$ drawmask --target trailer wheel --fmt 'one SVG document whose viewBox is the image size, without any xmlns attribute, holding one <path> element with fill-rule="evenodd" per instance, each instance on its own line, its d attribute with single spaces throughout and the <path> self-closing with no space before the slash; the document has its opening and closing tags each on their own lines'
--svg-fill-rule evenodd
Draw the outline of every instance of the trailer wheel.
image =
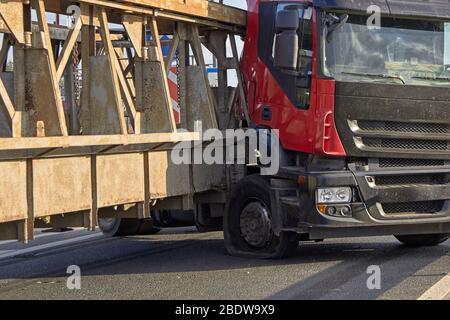
<svg viewBox="0 0 450 320">
<path fill-rule="evenodd" d="M 242 179 L 233 189 L 228 200 L 224 216 L 224 235 L 226 248 L 229 254 L 233 255 L 274 259 L 278 259 L 287 257 L 293 254 L 298 245 L 299 240 L 297 234 L 290 232 L 283 232 L 278 236 L 272 231 L 271 194 L 270 185 L 268 179 L 258 175 L 252 175 Z"/>
<path fill-rule="evenodd" d="M 149 234 L 154 234 L 159 233 L 160 229 L 153 226 L 153 222 L 149 219 L 144 220 L 136 219 L 109 218 L 108 218 L 99 219 L 99 227 L 103 234 L 113 237 L 118 236 L 140 235 Z"/>
<path fill-rule="evenodd" d="M 111 218 L 105 218 L 103 219 L 99 219 L 99 227 L 103 234 L 109 236 L 113 237 L 118 236 L 123 236 L 135 234 L 138 230 L 140 226 L 140 221 L 137 219 L 133 219 Z"/>
<path fill-rule="evenodd" d="M 428 234 L 423 235 L 407 235 L 395 236 L 396 239 L 402 243 L 407 246 L 413 247 L 426 246 L 436 246 L 446 241 L 450 238 L 450 234 Z"/>
</svg>

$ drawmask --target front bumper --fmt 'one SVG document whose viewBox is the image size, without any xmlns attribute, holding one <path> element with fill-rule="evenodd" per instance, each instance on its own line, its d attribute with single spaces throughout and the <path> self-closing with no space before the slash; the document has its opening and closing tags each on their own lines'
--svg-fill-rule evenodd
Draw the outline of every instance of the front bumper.
<svg viewBox="0 0 450 320">
<path fill-rule="evenodd" d="M 433 167 L 387 168 L 381 168 L 375 162 L 366 166 L 358 167 L 349 164 L 349 170 L 343 171 L 306 172 L 293 168 L 285 168 L 280 171 L 281 176 L 291 181 L 290 187 L 279 180 L 272 183 L 275 193 L 275 201 L 281 216 L 281 220 L 278 225 L 284 230 L 295 231 L 302 234 L 308 234 L 311 239 L 319 239 L 341 237 L 418 234 L 450 233 L 450 166 Z M 345 217 L 336 216 L 320 212 L 315 202 L 315 192 L 317 188 L 326 187 L 344 187 L 349 185 L 354 191 L 354 199 L 350 206 L 351 214 Z M 292 194 L 293 180 L 298 181 L 299 176 L 304 183 L 302 187 L 295 185 L 296 193 Z"/>
</svg>

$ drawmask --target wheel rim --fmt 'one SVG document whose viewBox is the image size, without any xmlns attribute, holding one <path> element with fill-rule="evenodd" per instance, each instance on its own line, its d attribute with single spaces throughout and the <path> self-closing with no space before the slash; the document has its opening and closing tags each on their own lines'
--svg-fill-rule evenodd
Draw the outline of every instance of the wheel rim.
<svg viewBox="0 0 450 320">
<path fill-rule="evenodd" d="M 99 219 L 98 223 L 101 230 L 105 230 L 107 231 L 111 229 L 115 224 L 117 219 L 115 218 L 101 218 L 103 219 Z"/>
<path fill-rule="evenodd" d="M 269 211 L 262 203 L 258 201 L 254 201 L 246 205 L 242 211 L 240 217 L 240 227 L 242 238 L 250 245 L 256 248 L 265 248 L 272 238 L 273 234 L 271 226 L 270 215 Z"/>
</svg>

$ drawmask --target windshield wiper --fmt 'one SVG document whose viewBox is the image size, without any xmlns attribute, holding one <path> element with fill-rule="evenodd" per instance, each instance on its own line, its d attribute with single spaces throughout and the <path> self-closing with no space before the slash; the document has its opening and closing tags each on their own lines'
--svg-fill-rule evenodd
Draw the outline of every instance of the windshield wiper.
<svg viewBox="0 0 450 320">
<path fill-rule="evenodd" d="M 347 22 L 349 18 L 349 14 L 344 14 L 338 17 L 332 14 L 328 14 L 325 18 L 325 22 L 326 38 L 329 44 L 332 41 L 333 35 L 335 31 L 343 27 Z"/>
<path fill-rule="evenodd" d="M 441 77 L 425 76 L 415 76 L 411 78 L 414 79 L 419 79 L 435 81 L 450 81 L 450 77 Z"/>
<path fill-rule="evenodd" d="M 354 75 L 361 76 L 374 77 L 390 79 L 398 80 L 402 82 L 402 83 L 406 85 L 406 82 L 402 76 L 398 75 L 377 74 L 367 73 L 346 72 L 341 72 L 341 74 Z"/>
</svg>

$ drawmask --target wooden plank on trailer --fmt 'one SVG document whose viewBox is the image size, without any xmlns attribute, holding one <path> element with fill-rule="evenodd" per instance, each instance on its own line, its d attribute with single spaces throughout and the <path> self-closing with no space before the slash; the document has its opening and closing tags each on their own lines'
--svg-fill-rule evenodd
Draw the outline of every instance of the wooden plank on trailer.
<svg viewBox="0 0 450 320">
<path fill-rule="evenodd" d="M 127 49 L 126 56 L 125 55 L 121 48 L 115 48 L 116 55 L 118 59 L 120 59 L 119 63 L 122 73 L 126 80 L 126 85 L 133 99 L 135 97 L 136 93 L 134 81 L 133 71 L 134 67 L 134 57 L 132 56 L 131 49 L 130 51 L 128 47 Z"/>
<path fill-rule="evenodd" d="M 169 48 L 165 63 L 166 69 L 166 73 L 169 73 L 170 67 L 171 69 L 171 64 L 178 49 L 180 42 L 180 36 L 177 34 L 179 33 L 175 33 L 171 42 Z"/>
<path fill-rule="evenodd" d="M 19 223 L 20 230 L 19 233 L 19 240 L 25 242 L 25 243 L 34 238 L 34 192 L 33 187 L 34 183 L 33 178 L 33 159 L 26 159 L 26 183 L 27 205 L 27 218 L 21 223 Z"/>
<path fill-rule="evenodd" d="M 151 180 L 150 172 L 151 164 L 149 160 L 149 152 L 144 152 L 143 155 L 143 162 L 144 184 L 144 202 L 136 205 L 139 217 L 140 218 L 149 218 L 151 217 L 151 213 L 150 209 L 151 205 L 151 184 L 152 178 Z"/>
<path fill-rule="evenodd" d="M 207 19 L 235 25 L 244 26 L 246 25 L 246 12 L 243 10 L 206 0 L 186 0 L 182 1 L 176 0 L 125 0 L 119 2 L 131 5 L 137 5 L 159 9 L 167 10 L 173 12 Z M 110 1 L 112 6 L 118 1 Z"/>
<path fill-rule="evenodd" d="M 33 160 L 33 179 L 34 211 L 35 217 L 40 217 L 91 209 L 91 179 L 90 172 L 91 170 L 90 157 L 85 156 L 83 157 L 75 157 Z"/>
<path fill-rule="evenodd" d="M 4 1 L 0 1 L 0 16 L 7 27 L 14 37 L 18 43 L 23 44 L 26 42 L 24 36 L 25 32 L 24 27 L 24 19 L 23 0 L 11 0 L 6 2 Z"/>
<path fill-rule="evenodd" d="M 100 31 L 105 51 L 108 58 L 109 68 L 111 75 L 112 85 L 110 88 L 113 94 L 114 100 L 113 106 L 114 106 L 116 110 L 116 114 L 120 128 L 122 134 L 128 134 L 128 132 L 124 115 L 123 105 L 117 72 L 118 65 L 117 60 L 113 46 L 111 40 L 110 32 L 108 22 L 106 10 L 102 7 L 99 14 L 100 26 Z M 97 121 L 101 121 L 103 119 L 96 119 Z"/>
<path fill-rule="evenodd" d="M 0 223 L 5 222 L 26 219 L 28 210 L 27 203 L 27 186 L 26 161 L 0 161 L 0 190 L 4 190 L 0 194 Z"/>
<path fill-rule="evenodd" d="M 130 203 L 143 202 L 145 197 L 145 186 L 143 164 L 143 153 L 133 153 L 135 154 L 111 155 L 101 155 L 97 156 L 97 202 L 98 208 Z"/>
<path fill-rule="evenodd" d="M 95 231 L 95 228 L 98 223 L 98 200 L 97 177 L 97 156 L 93 154 L 90 158 L 91 172 L 91 201 L 92 199 L 89 215 L 89 226 L 92 231 Z"/>
<path fill-rule="evenodd" d="M 180 132 L 178 133 L 155 133 L 136 135 L 105 135 L 83 136 L 54 137 L 32 138 L 0 138 L 0 151 L 8 151 L 34 149 L 51 149 L 62 148 L 66 149 L 79 147 L 100 146 L 121 146 L 147 144 L 174 143 L 189 141 L 199 140 L 199 132 Z"/>
<path fill-rule="evenodd" d="M 171 152 L 168 151 L 149 152 L 150 184 L 151 199 L 158 199 L 176 196 L 191 194 L 190 183 L 190 170 L 189 165 L 175 165 L 171 160 Z"/>
<path fill-rule="evenodd" d="M 234 62 L 235 60 L 236 71 L 238 82 L 238 86 L 240 97 L 240 102 L 243 108 L 243 109 L 247 123 L 251 123 L 251 120 L 249 114 L 247 101 L 247 97 L 245 93 L 244 84 L 244 80 L 242 75 L 239 69 L 239 58 L 237 49 L 236 40 L 234 35 L 230 35 L 230 39 Z"/>
<path fill-rule="evenodd" d="M 123 19 L 122 23 L 133 47 L 135 50 L 135 54 L 142 59 L 145 45 L 145 34 L 144 32 L 146 23 L 146 19 L 142 16 L 130 15 L 124 15 L 122 19 Z"/>
<path fill-rule="evenodd" d="M 134 129 L 137 134 L 141 132 L 139 123 L 137 123 L 137 119 L 141 116 L 137 114 L 135 103 L 133 99 L 132 92 L 133 88 L 130 87 L 129 83 L 125 77 L 122 66 L 120 62 L 117 57 L 118 57 L 117 51 L 122 49 L 114 49 L 114 57 L 112 58 L 117 72 L 117 78 L 118 78 L 121 90 L 125 99 L 128 115 L 129 116 Z"/>
<path fill-rule="evenodd" d="M 0 137 L 12 137 L 12 125 L 15 112 L 13 104 L 10 97 L 14 92 L 14 84 L 13 73 L 8 72 L 4 73 L 0 72 L 0 133 Z"/>
<path fill-rule="evenodd" d="M 206 95 L 207 99 L 207 103 L 204 108 L 201 112 L 205 112 L 207 117 L 211 124 L 211 127 L 205 127 L 205 129 L 214 128 L 218 128 L 216 113 L 216 102 L 214 97 L 210 86 L 205 63 L 204 57 L 203 50 L 200 40 L 200 36 L 198 26 L 191 25 L 189 29 L 188 36 L 188 41 L 190 42 L 195 59 L 196 59 L 197 65 L 202 72 L 200 73 L 202 81 L 200 82 L 197 81 L 196 84 Z"/>
<path fill-rule="evenodd" d="M 119 10 L 149 15 L 155 14 L 161 16 L 179 15 L 181 20 L 183 17 L 187 22 L 190 19 L 197 23 L 204 20 L 206 24 L 207 21 L 242 27 L 246 26 L 246 12 L 240 9 L 206 0 L 124 0 L 120 1 L 104 0 L 80 0 L 76 1 L 60 0 L 46 0 L 47 6 L 51 11 L 66 13 L 66 8 L 74 2 L 85 4 L 89 4 Z"/>
<path fill-rule="evenodd" d="M 66 40 L 56 63 L 57 72 L 56 75 L 58 82 L 61 78 L 66 68 L 67 62 L 68 62 L 75 44 L 76 43 L 82 27 L 82 22 L 80 17 L 78 19 L 73 27 L 70 31 Z"/>
<path fill-rule="evenodd" d="M 0 32 L 3 33 L 10 33 L 10 32 L 6 24 L 6 23 L 1 16 L 0 14 Z"/>
</svg>

